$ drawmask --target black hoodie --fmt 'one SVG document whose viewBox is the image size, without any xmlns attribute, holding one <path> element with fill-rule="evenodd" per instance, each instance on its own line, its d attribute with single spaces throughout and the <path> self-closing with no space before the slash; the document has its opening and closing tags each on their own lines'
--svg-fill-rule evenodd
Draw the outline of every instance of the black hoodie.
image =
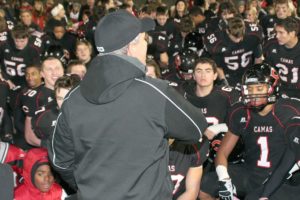
<svg viewBox="0 0 300 200">
<path fill-rule="evenodd" d="M 71 91 L 66 97 L 62 107 L 62 112 L 58 118 L 54 133 L 49 149 L 50 159 L 57 170 L 68 183 L 78 188 L 78 198 L 86 200 L 105 199 L 121 200 L 134 199 L 164 200 L 172 198 L 172 184 L 168 170 L 168 143 L 166 138 L 171 137 L 180 140 L 193 143 L 200 139 L 207 125 L 204 116 L 164 81 L 145 77 L 145 66 L 135 58 L 126 56 L 105 55 L 94 58 L 86 75 L 79 86 Z"/>
</svg>

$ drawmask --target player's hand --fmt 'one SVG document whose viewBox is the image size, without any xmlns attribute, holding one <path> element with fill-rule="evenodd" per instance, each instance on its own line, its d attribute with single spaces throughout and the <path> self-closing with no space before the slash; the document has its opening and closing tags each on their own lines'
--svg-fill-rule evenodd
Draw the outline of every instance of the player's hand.
<svg viewBox="0 0 300 200">
<path fill-rule="evenodd" d="M 226 180 L 219 181 L 219 194 L 220 200 L 233 200 L 236 198 L 234 197 L 236 194 L 236 189 L 234 185 L 232 183 L 231 179 L 224 179 Z"/>
<path fill-rule="evenodd" d="M 259 200 L 270 200 L 266 197 L 260 197 Z"/>
</svg>

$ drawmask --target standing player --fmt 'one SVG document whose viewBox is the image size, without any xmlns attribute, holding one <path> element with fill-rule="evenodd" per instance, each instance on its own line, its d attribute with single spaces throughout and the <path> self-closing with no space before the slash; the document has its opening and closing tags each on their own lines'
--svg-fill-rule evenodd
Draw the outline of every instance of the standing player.
<svg viewBox="0 0 300 200">
<path fill-rule="evenodd" d="M 283 92 L 290 96 L 300 98 L 299 90 L 300 86 L 300 82 L 299 78 L 300 74 L 299 70 L 300 66 L 300 45 L 298 37 L 299 25 L 298 21 L 292 17 L 288 17 L 278 22 L 275 27 L 276 33 L 276 38 L 270 39 L 266 44 L 264 50 L 265 58 L 265 62 L 273 66 L 276 66 L 279 70 L 279 74 L 281 78 L 282 82 Z"/>
<path fill-rule="evenodd" d="M 218 66 L 218 75 L 221 80 L 226 78 L 230 86 L 234 86 L 239 83 L 244 72 L 246 68 L 250 67 L 255 63 L 260 63 L 262 60 L 262 56 L 261 35 L 259 31 L 259 28 L 255 26 L 251 26 L 250 30 L 246 29 L 243 19 L 238 17 L 228 19 L 228 25 L 227 29 L 220 32 L 216 32 L 207 34 L 204 38 L 204 44 L 208 52 L 211 56 L 213 60 L 215 60 Z"/>
<path fill-rule="evenodd" d="M 277 99 L 279 88 L 279 76 L 275 69 L 266 64 L 257 64 L 248 69 L 243 76 L 242 84 L 242 93 L 243 103 L 234 104 L 228 116 L 228 124 L 229 130 L 224 137 L 215 161 L 216 167 L 216 172 L 207 173 L 202 179 L 200 195 L 201 200 L 212 199 L 218 196 L 222 199 L 232 199 L 236 188 L 237 195 L 242 198 L 255 189 L 259 188 L 267 177 L 272 172 L 279 162 L 285 150 L 286 146 L 284 135 L 285 128 L 290 118 L 300 113 L 300 102 L 289 99 Z M 244 163 L 236 165 L 228 165 L 228 156 L 236 144 L 240 137 L 244 140 L 245 149 Z"/>
<path fill-rule="evenodd" d="M 44 79 L 44 85 L 43 85 L 37 89 L 31 97 L 30 105 L 28 105 L 28 113 L 25 119 L 25 138 L 28 143 L 34 146 L 40 146 L 40 139 L 37 138 L 32 129 L 31 124 L 31 120 L 34 115 L 41 111 L 40 109 L 49 104 L 52 103 L 55 98 L 54 91 L 54 85 L 56 81 L 59 77 L 63 76 L 64 72 L 64 70 L 63 66 L 61 62 L 58 58 L 51 57 L 47 57 L 43 62 L 41 66 L 41 74 Z"/>
<path fill-rule="evenodd" d="M 11 89 L 18 85 L 22 87 L 26 85 L 25 78 L 25 68 L 30 65 L 39 64 L 40 62 L 40 58 L 39 51 L 33 46 L 29 42 L 30 35 L 27 27 L 23 25 L 18 25 L 13 28 L 12 34 L 13 42 L 9 39 L 0 46 L 0 58 L 1 72 L 3 77 L 9 84 Z"/>
</svg>

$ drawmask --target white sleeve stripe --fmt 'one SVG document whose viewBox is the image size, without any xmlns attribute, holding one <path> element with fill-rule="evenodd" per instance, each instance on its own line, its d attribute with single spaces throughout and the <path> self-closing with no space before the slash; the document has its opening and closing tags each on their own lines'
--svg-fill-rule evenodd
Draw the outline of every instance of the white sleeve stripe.
<svg viewBox="0 0 300 200">
<path fill-rule="evenodd" d="M 53 132 L 52 142 L 50 143 L 52 143 L 52 147 L 53 159 L 52 161 L 55 166 L 61 169 L 66 169 L 68 168 L 64 168 L 59 166 L 55 163 L 56 157 L 54 147 L 54 142 L 55 134 L 59 118 L 60 118 L 61 114 L 60 112 L 57 118 L 57 122 Z"/>
<path fill-rule="evenodd" d="M 9 147 L 9 143 L 1 142 L 0 143 L 0 163 L 4 163 L 5 160 L 8 152 Z"/>
<path fill-rule="evenodd" d="M 146 84 L 153 88 L 163 96 L 170 102 L 180 111 L 189 119 L 199 132 L 200 136 L 200 138 L 202 137 L 202 133 L 200 129 L 191 117 L 186 113 L 174 102 L 165 94 L 158 88 L 152 84 L 148 82 L 144 81 L 140 79 L 135 78 L 135 80 L 137 80 L 138 81 Z"/>
<path fill-rule="evenodd" d="M 52 161 L 55 166 L 62 169 L 66 169 L 68 168 L 61 167 L 55 163 L 56 155 L 55 156 L 54 143 L 54 139 L 57 126 L 59 118 L 60 118 L 61 114 L 60 112 L 57 118 L 57 122 L 54 129 L 53 133 L 52 142 L 51 140 L 52 149 L 53 157 L 53 161 Z M 77 90 L 80 86 L 79 84 L 78 86 L 73 89 L 68 95 L 68 96 L 65 97 L 63 101 L 64 103 L 68 98 L 69 100 L 69 98 L 73 92 Z"/>
</svg>

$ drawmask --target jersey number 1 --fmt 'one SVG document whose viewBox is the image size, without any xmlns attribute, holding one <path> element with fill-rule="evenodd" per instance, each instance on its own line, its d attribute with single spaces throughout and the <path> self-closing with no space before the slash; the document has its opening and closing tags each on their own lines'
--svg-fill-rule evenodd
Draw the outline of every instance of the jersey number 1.
<svg viewBox="0 0 300 200">
<path fill-rule="evenodd" d="M 271 167 L 271 164 L 269 160 L 268 162 L 269 150 L 267 137 L 263 136 L 262 136 L 258 138 L 257 143 L 260 147 L 260 158 L 257 162 L 257 166 L 265 168 L 267 168 Z"/>
</svg>

